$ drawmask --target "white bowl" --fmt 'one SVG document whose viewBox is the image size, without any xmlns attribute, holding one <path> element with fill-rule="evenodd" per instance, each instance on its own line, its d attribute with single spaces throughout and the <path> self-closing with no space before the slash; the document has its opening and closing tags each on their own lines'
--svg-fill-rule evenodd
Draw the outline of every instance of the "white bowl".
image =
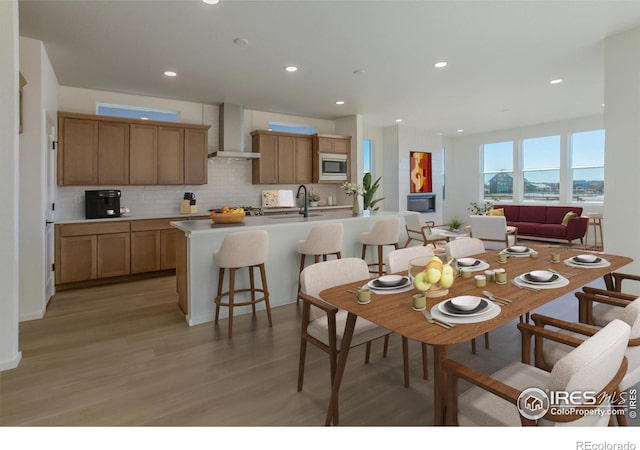
<svg viewBox="0 0 640 450">
<path fill-rule="evenodd" d="M 458 296 L 460 297 L 455 297 L 450 300 L 452 305 L 457 309 L 464 311 L 469 311 L 474 309 L 480 304 L 481 298 L 473 296 Z"/>
<path fill-rule="evenodd" d="M 382 285 L 389 286 L 395 286 L 401 283 L 403 277 L 399 275 L 387 275 L 385 276 L 379 277 L 378 280 Z"/>
<path fill-rule="evenodd" d="M 458 265 L 461 266 L 465 267 L 466 266 L 471 266 L 475 264 L 477 260 L 474 258 L 459 258 L 458 260 L 457 258 Z"/>
<path fill-rule="evenodd" d="M 541 281 L 542 282 L 550 280 L 553 277 L 554 273 L 549 271 L 541 270 L 537 270 L 529 273 L 529 276 L 533 279 L 537 281 Z"/>
<path fill-rule="evenodd" d="M 580 255 L 574 256 L 577 261 L 588 263 L 592 263 L 596 261 L 597 257 L 597 256 L 589 254 L 584 254 Z"/>
<path fill-rule="evenodd" d="M 510 249 L 509 250 L 513 252 L 519 252 L 517 253 L 524 252 L 528 249 L 527 248 L 526 246 L 512 246 L 508 248 Z"/>
</svg>

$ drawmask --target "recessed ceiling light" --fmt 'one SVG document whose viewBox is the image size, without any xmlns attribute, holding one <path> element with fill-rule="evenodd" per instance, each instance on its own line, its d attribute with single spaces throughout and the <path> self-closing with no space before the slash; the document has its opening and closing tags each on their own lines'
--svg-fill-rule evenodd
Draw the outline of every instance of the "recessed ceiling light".
<svg viewBox="0 0 640 450">
<path fill-rule="evenodd" d="M 555 79 L 550 81 L 550 84 L 558 84 L 563 82 L 563 79 Z"/>
<path fill-rule="evenodd" d="M 398 123 L 402 122 L 402 119 L 396 119 L 395 122 Z"/>
<path fill-rule="evenodd" d="M 461 129 L 458 129 L 457 132 L 459 133 L 461 133 L 465 130 Z"/>
<path fill-rule="evenodd" d="M 178 74 L 174 71 L 164 71 L 164 75 L 168 77 L 176 77 L 177 75 Z"/>
<path fill-rule="evenodd" d="M 605 107 L 605 103 L 602 103 L 602 107 Z"/>
<path fill-rule="evenodd" d="M 297 71 L 298 69 L 298 67 L 289 65 L 291 66 L 285 66 L 284 70 L 292 73 Z"/>
<path fill-rule="evenodd" d="M 249 41 L 247 39 L 243 38 L 235 38 L 233 41 L 236 45 L 244 47 L 244 46 L 248 45 Z"/>
<path fill-rule="evenodd" d="M 339 100 L 335 102 L 337 106 L 338 105 L 344 105 L 345 103 L 344 101 L 340 100 Z"/>
<path fill-rule="evenodd" d="M 443 61 L 441 61 L 434 64 L 434 67 L 438 68 L 442 68 L 447 66 L 447 62 Z"/>
<path fill-rule="evenodd" d="M 220 1 L 218 0 L 201 0 L 205 3 L 211 5 L 217 4 Z"/>
</svg>

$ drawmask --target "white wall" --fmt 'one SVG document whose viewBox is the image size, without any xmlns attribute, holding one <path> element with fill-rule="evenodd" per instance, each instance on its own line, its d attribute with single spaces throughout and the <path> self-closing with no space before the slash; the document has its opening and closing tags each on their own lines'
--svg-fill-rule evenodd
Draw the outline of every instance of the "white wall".
<svg viewBox="0 0 640 450">
<path fill-rule="evenodd" d="M 442 224 L 446 218 L 444 214 L 444 205 L 442 197 L 443 153 L 443 138 L 441 134 L 429 130 L 399 125 L 383 129 L 384 145 L 383 163 L 384 167 L 385 187 L 386 209 L 396 211 L 405 211 L 407 206 L 407 196 L 410 192 L 410 152 L 414 151 L 421 152 L 427 152 L 432 154 L 432 191 L 436 196 L 436 213 L 424 213 L 423 217 L 427 220 L 432 220 L 438 224 Z"/>
<path fill-rule="evenodd" d="M 463 220 L 468 219 L 470 213 L 467 208 L 471 202 L 482 202 L 483 185 L 481 163 L 481 146 L 486 143 L 512 141 L 528 138 L 553 135 L 565 135 L 576 132 L 595 129 L 600 129 L 604 127 L 604 116 L 593 116 L 589 117 L 557 122 L 534 125 L 526 127 L 491 132 L 466 136 L 453 137 L 447 153 L 448 157 L 447 168 L 447 207 L 451 214 L 459 216 Z M 583 212 L 602 212 L 602 206 L 585 204 Z M 605 195 L 609 197 L 608 186 L 605 190 Z"/>
<path fill-rule="evenodd" d="M 18 196 L 18 136 L 19 120 L 18 97 L 19 56 L 18 43 L 18 5 L 16 0 L 0 2 L 0 78 L 0 140 L 3 144 L 0 148 L 2 164 L 0 164 L 0 197 L 3 207 L 3 218 L 0 222 L 0 302 L 0 371 L 15 368 L 21 360 L 21 354 L 18 350 L 19 273 L 18 220 L 19 209 Z"/>
<path fill-rule="evenodd" d="M 261 191 L 271 189 L 297 189 L 298 185 L 253 185 L 251 181 L 252 167 L 251 161 L 239 161 L 223 159 L 210 159 L 208 163 L 208 181 L 207 185 L 187 186 L 107 186 L 57 187 L 56 220 L 76 219 L 84 218 L 84 190 L 112 188 L 122 190 L 121 206 L 129 207 L 134 215 L 165 214 L 178 214 L 180 202 L 185 191 L 195 192 L 200 213 L 212 208 L 225 205 L 250 206 L 261 206 Z M 100 102 L 179 111 L 183 122 L 212 125 L 209 130 L 208 141 L 210 151 L 218 150 L 218 105 L 213 105 L 103 91 L 60 86 L 58 102 L 60 111 L 65 111 L 94 114 L 96 102 Z M 250 132 L 255 129 L 266 129 L 269 121 L 314 126 L 320 133 L 331 134 L 337 133 L 335 121 L 249 110 L 245 110 L 244 119 L 244 150 L 251 150 L 251 141 Z M 338 189 L 335 185 L 321 185 L 311 184 L 307 186 L 321 196 L 321 201 L 325 201 L 328 196 L 336 196 Z M 344 200 L 341 204 L 350 204 Z"/>
<path fill-rule="evenodd" d="M 55 120 L 57 108 L 57 81 L 45 49 L 41 41 L 20 37 L 20 69 L 27 82 L 23 90 L 23 132 L 20 136 L 20 205 L 29 205 L 20 209 L 20 321 L 44 317 L 47 300 L 45 290 L 46 275 L 49 269 L 46 259 L 45 227 L 47 190 L 46 179 L 48 144 L 45 113 Z"/>
<path fill-rule="evenodd" d="M 622 254 L 634 258 L 635 262 L 620 271 L 635 274 L 640 274 L 640 243 L 635 228 L 640 221 L 640 210 L 637 206 L 637 199 L 640 194 L 640 185 L 637 180 L 640 162 L 640 60 L 630 55 L 637 55 L 640 51 L 640 28 L 608 38 L 605 42 L 605 116 L 606 138 L 605 173 L 605 201 L 603 227 L 605 248 L 606 252 Z M 633 287 L 630 283 L 625 289 Z"/>
</svg>

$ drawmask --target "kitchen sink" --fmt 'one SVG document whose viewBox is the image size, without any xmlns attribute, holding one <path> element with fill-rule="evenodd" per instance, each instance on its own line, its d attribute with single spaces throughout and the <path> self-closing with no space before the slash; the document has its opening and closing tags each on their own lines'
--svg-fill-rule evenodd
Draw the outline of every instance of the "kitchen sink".
<svg viewBox="0 0 640 450">
<path fill-rule="evenodd" d="M 297 218 L 304 219 L 304 215 L 300 215 L 286 214 L 288 215 L 270 216 L 266 216 L 272 219 L 292 219 Z M 323 216 L 323 214 L 309 214 L 308 217 L 314 217 Z"/>
</svg>

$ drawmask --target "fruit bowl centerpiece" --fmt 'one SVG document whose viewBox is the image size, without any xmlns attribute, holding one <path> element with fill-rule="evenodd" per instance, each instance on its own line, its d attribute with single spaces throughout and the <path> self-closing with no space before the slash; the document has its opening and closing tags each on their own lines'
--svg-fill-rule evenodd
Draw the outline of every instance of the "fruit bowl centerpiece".
<svg viewBox="0 0 640 450">
<path fill-rule="evenodd" d="M 439 297 L 447 295 L 454 281 L 455 277 L 454 271 L 450 264 L 452 260 L 450 259 L 445 263 L 437 256 L 425 257 L 415 258 L 409 261 L 410 266 L 409 271 L 413 279 L 414 287 L 421 292 L 427 297 Z"/>
<path fill-rule="evenodd" d="M 233 223 L 240 223 L 244 221 L 245 217 L 245 212 L 243 208 L 236 208 L 232 209 L 227 207 L 222 207 L 219 212 L 214 210 L 211 211 L 211 218 L 213 222 L 218 224 Z"/>
</svg>

